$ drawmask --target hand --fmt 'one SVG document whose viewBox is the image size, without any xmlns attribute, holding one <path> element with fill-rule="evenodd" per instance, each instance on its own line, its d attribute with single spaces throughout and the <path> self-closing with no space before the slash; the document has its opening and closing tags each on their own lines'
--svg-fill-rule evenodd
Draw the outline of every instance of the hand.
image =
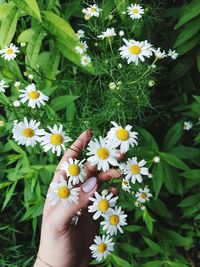
<svg viewBox="0 0 200 267">
<path fill-rule="evenodd" d="M 80 187 L 79 200 L 78 204 L 71 204 L 65 207 L 59 203 L 54 206 L 51 205 L 48 199 L 46 199 L 44 207 L 40 243 L 38 254 L 39 257 L 36 261 L 34 267 L 44 267 L 48 266 L 57 267 L 87 267 L 90 256 L 89 247 L 92 243 L 98 227 L 90 214 L 85 209 L 78 222 L 77 225 L 70 224 L 72 219 L 80 209 L 87 207 L 89 201 L 89 197 L 92 197 L 98 186 L 97 180 L 100 181 L 104 181 L 114 177 L 116 178 L 121 176 L 117 170 L 111 169 L 106 172 L 98 172 L 95 166 L 91 166 L 87 161 L 84 167 L 88 177 L 92 177 L 85 181 Z M 85 130 L 65 153 L 57 167 L 56 171 L 53 178 L 53 182 L 58 182 L 60 175 L 65 176 L 65 172 L 60 169 L 61 163 L 69 158 L 77 158 L 81 152 L 90 140 L 92 135 L 91 130 Z M 124 155 L 119 154 L 119 159 Z M 48 265 L 44 263 L 48 263 Z"/>
</svg>

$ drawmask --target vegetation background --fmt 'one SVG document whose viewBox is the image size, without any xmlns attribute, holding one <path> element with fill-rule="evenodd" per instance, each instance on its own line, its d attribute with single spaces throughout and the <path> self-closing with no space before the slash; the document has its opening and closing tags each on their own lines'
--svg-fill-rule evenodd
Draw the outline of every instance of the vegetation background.
<svg viewBox="0 0 200 267">
<path fill-rule="evenodd" d="M 116 245 L 115 253 L 110 256 L 104 265 L 108 267 L 117 266 L 140 266 L 149 267 L 170 266 L 175 267 L 200 266 L 200 203 L 199 183 L 200 179 L 200 104 L 199 83 L 200 61 L 200 0 L 166 1 L 134 1 L 146 7 L 144 18 L 139 22 L 132 24 L 125 18 L 121 11 L 133 1 L 123 0 L 98 1 L 98 5 L 103 9 L 102 16 L 98 23 L 86 22 L 81 11 L 85 4 L 81 1 L 42 0 L 34 1 L 16 0 L 8 1 L 0 0 L 0 41 L 1 49 L 12 41 L 15 44 L 25 42 L 27 47 L 19 48 L 22 52 L 16 61 L 6 62 L 0 58 L 0 78 L 9 82 L 10 88 L 4 97 L 0 96 L 1 118 L 4 123 L 0 127 L 1 142 L 0 173 L 1 206 L 0 233 L 0 266 L 31 266 L 34 261 L 38 246 L 42 209 L 46 192 L 58 159 L 50 153 L 46 154 L 38 150 L 20 147 L 12 140 L 11 130 L 13 120 L 21 118 L 28 114 L 45 124 L 55 122 L 62 122 L 74 138 L 84 129 L 92 128 L 95 135 L 102 134 L 109 128 L 111 120 L 124 124 L 131 123 L 139 131 L 140 143 L 136 153 L 146 158 L 154 176 L 151 181 L 154 198 L 148 205 L 147 209 L 143 211 L 134 206 L 134 199 L 121 199 L 121 205 L 129 212 L 129 224 Z M 105 28 L 111 25 L 118 31 L 123 29 L 128 38 L 146 40 L 163 49 L 175 48 L 180 55 L 176 61 L 158 61 L 157 68 L 149 70 L 147 62 L 136 67 L 123 62 L 121 69 L 117 67 L 121 60 L 118 53 L 110 51 L 107 43 L 98 41 L 95 36 Z M 33 74 L 35 82 L 40 85 L 41 90 L 50 97 L 50 104 L 38 111 L 13 107 L 12 102 L 17 99 L 18 93 L 14 86 L 15 80 L 27 85 L 27 73 Z M 77 40 L 75 33 L 80 27 L 85 30 L 93 64 L 83 69 L 78 55 L 73 51 L 72 46 Z M 121 82 L 120 91 L 109 90 L 109 82 Z M 182 127 L 185 121 L 193 121 L 193 128 L 186 132 Z M 122 40 L 118 38 L 112 49 L 116 52 Z M 156 164 L 151 160 L 156 156 L 160 156 L 160 162 Z M 155 87 L 148 87 L 150 79 L 155 81 Z M 108 17 L 112 14 L 113 18 Z"/>
</svg>

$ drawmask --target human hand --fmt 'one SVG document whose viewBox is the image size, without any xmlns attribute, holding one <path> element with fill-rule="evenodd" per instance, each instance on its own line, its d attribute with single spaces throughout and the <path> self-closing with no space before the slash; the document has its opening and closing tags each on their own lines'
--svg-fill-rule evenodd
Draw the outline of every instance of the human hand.
<svg viewBox="0 0 200 267">
<path fill-rule="evenodd" d="M 52 266 L 53 267 L 87 267 L 90 255 L 89 247 L 92 243 L 97 230 L 97 226 L 91 215 L 85 209 L 76 226 L 70 223 L 72 219 L 80 209 L 86 208 L 89 202 L 89 197 L 92 197 L 98 186 L 97 180 L 99 182 L 108 180 L 114 177 L 116 178 L 121 176 L 117 170 L 112 168 L 106 172 L 98 172 L 95 166 L 91 166 L 87 161 L 84 166 L 87 176 L 88 177 L 92 177 L 85 181 L 80 187 L 78 204 L 69 204 L 67 207 L 59 204 L 52 206 L 47 198 L 46 199 L 43 212 L 40 246 L 39 245 L 38 257 L 35 263 L 34 267 Z M 65 153 L 58 165 L 52 181 L 58 183 L 60 175 L 65 176 L 65 171 L 60 170 L 62 162 L 67 160 L 69 158 L 77 158 L 90 140 L 92 135 L 91 130 L 85 130 Z M 118 160 L 123 157 L 120 153 Z"/>
</svg>

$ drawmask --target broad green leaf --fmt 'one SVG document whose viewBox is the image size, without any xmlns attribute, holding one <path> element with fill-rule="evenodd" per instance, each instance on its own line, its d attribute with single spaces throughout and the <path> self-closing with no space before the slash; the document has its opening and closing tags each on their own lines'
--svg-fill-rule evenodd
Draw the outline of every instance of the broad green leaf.
<svg viewBox="0 0 200 267">
<path fill-rule="evenodd" d="M 132 265 L 130 263 L 123 259 L 113 254 L 110 255 L 112 259 L 112 262 L 116 265 L 114 266 L 122 267 L 126 266 L 127 267 L 132 267 Z"/>
<path fill-rule="evenodd" d="M 187 197 L 181 201 L 178 205 L 180 207 L 184 207 L 182 208 L 186 207 L 190 207 L 194 205 L 199 202 L 200 202 L 200 193 L 196 193 L 198 194 L 194 194 L 192 195 Z"/>
<path fill-rule="evenodd" d="M 7 141 L 9 142 L 9 144 L 12 148 L 14 150 L 20 154 L 25 155 L 25 151 L 19 146 L 14 142 L 11 140 Z"/>
<path fill-rule="evenodd" d="M 199 179 L 200 181 L 200 169 L 190 169 L 192 170 L 188 170 L 180 174 L 180 176 L 185 178 L 192 179 Z"/>
<path fill-rule="evenodd" d="M 163 267 L 164 261 L 160 261 L 159 260 L 155 261 L 149 261 L 149 262 L 142 265 L 142 267 Z"/>
<path fill-rule="evenodd" d="M 174 178 L 175 180 L 176 174 L 176 170 L 174 170 L 174 168 L 165 162 L 163 162 L 163 167 L 164 177 L 163 182 L 165 186 L 170 193 L 173 193 L 176 187 L 176 184 Z"/>
<path fill-rule="evenodd" d="M 74 102 L 79 96 L 67 95 L 62 95 L 64 96 L 59 96 L 54 98 L 51 102 L 50 104 L 51 108 L 55 111 L 58 111 L 62 109 L 67 108 L 67 106 Z"/>
<path fill-rule="evenodd" d="M 12 40 L 14 36 L 16 29 L 18 18 L 18 9 L 15 7 L 11 9 L 10 10 L 7 14 L 7 15 L 2 21 L 0 31 L 0 42 L 1 48 L 4 48 L 4 46 L 8 46 Z"/>
<path fill-rule="evenodd" d="M 200 104 L 200 96 L 197 96 L 193 95 L 193 97 L 197 102 L 198 103 Z M 200 57 L 200 54 L 199 55 Z"/>
<path fill-rule="evenodd" d="M 173 215 L 171 211 L 168 210 L 166 205 L 165 204 L 165 203 L 158 199 L 155 200 L 154 198 L 152 201 L 151 199 L 151 210 L 159 215 L 159 216 L 170 219 L 171 220 L 173 219 Z"/>
<path fill-rule="evenodd" d="M 165 242 L 166 242 L 171 245 L 172 244 L 174 245 L 172 246 L 189 247 L 191 246 L 193 242 L 191 237 L 184 237 L 177 232 L 172 230 L 166 229 L 162 229 L 164 230 L 160 230 L 160 237 L 162 237 L 164 243 Z"/>
<path fill-rule="evenodd" d="M 197 149 L 197 148 L 182 146 L 181 144 L 181 146 L 173 148 L 173 149 L 169 151 L 176 156 L 181 159 L 192 159 L 197 158 L 197 160 L 200 156 L 200 149 Z"/>
<path fill-rule="evenodd" d="M 30 29 L 27 29 L 20 33 L 20 35 L 18 37 L 17 42 L 20 43 L 24 42 L 26 43 L 31 41 L 34 34 L 35 34 L 35 30 L 32 28 L 28 28 Z"/>
<path fill-rule="evenodd" d="M 39 8 L 37 4 L 37 1 L 35 0 L 13 0 L 13 1 L 17 7 L 23 10 L 29 15 L 35 18 L 41 22 L 41 17 Z"/>
<path fill-rule="evenodd" d="M 134 225 L 127 225 L 129 226 L 125 226 L 124 229 L 125 230 L 127 230 L 129 232 L 140 232 L 138 231 L 142 230 L 143 227 L 142 226 Z"/>
<path fill-rule="evenodd" d="M 33 206 L 28 208 L 28 209 L 21 219 L 20 221 L 22 222 L 23 221 L 28 220 L 32 218 L 38 217 L 38 216 L 42 215 L 43 209 L 43 203 L 38 203 L 34 205 Z"/>
<path fill-rule="evenodd" d="M 199 214 L 200 208 L 200 203 L 196 203 L 196 204 L 190 207 L 186 208 L 184 208 L 182 215 L 183 218 L 190 218 L 194 216 L 196 212 L 197 213 L 198 212 Z"/>
<path fill-rule="evenodd" d="M 158 163 L 153 165 L 153 171 L 152 169 L 153 177 L 153 181 L 152 179 L 153 185 L 153 187 L 155 194 L 156 199 L 158 196 L 163 183 L 164 176 L 164 172 L 162 162 L 160 162 Z"/>
<path fill-rule="evenodd" d="M 162 253 L 163 253 L 163 251 L 159 245 L 153 241 L 148 238 L 144 236 L 143 237 L 144 240 L 150 248 L 157 252 Z"/>
<path fill-rule="evenodd" d="M 181 17 L 178 22 L 175 26 L 175 29 L 177 29 L 182 26 L 182 25 L 186 23 L 200 14 L 200 1 L 198 0 L 194 0 L 189 3 L 190 4 L 185 4 L 185 7 L 183 9 L 183 13 L 182 11 Z"/>
<path fill-rule="evenodd" d="M 4 183 L 0 183 L 0 189 L 4 188 L 10 185 L 11 184 L 13 183 L 11 182 L 2 182 Z"/>
<path fill-rule="evenodd" d="M 14 6 L 12 2 L 8 3 L 0 4 L 0 20 L 4 19 L 9 13 Z"/>
<path fill-rule="evenodd" d="M 80 10 L 81 0 L 75 0 L 77 1 L 71 0 L 73 1 L 69 1 L 69 4 L 67 1 L 65 8 L 66 10 L 65 15 L 65 19 L 69 20 L 72 16 L 76 14 L 76 12 L 80 12 Z"/>
<path fill-rule="evenodd" d="M 152 234 L 153 230 L 153 224 L 155 221 L 150 215 L 148 211 L 147 212 L 147 208 L 143 213 L 143 219 L 146 225 L 148 230 L 149 230 L 150 234 Z"/>
<path fill-rule="evenodd" d="M 17 184 L 17 180 L 16 182 L 14 182 L 10 188 L 6 191 L 6 195 L 3 205 L 2 210 L 6 207 L 10 200 L 14 192 L 15 188 Z"/>
<path fill-rule="evenodd" d="M 167 133 L 164 140 L 164 146 L 165 150 L 169 150 L 170 149 L 177 144 L 180 140 L 182 136 L 183 132 L 183 123 L 181 122 L 179 122 L 177 123 L 170 128 Z"/>
<path fill-rule="evenodd" d="M 199 42 L 199 35 L 198 33 L 186 42 L 181 45 L 182 46 L 177 47 L 177 52 L 180 54 L 178 55 L 182 55 L 188 52 L 194 48 Z"/>
<path fill-rule="evenodd" d="M 159 153 L 162 159 L 172 166 L 179 169 L 184 170 L 188 170 L 189 168 L 185 163 L 174 155 L 173 155 L 169 153 L 163 152 L 161 152 Z"/>
<path fill-rule="evenodd" d="M 152 149 L 156 151 L 160 150 L 159 149 L 158 145 L 152 135 L 147 131 L 143 128 L 136 126 L 135 129 L 136 130 L 138 131 L 140 136 L 145 140 L 143 141 L 144 140 L 140 141 L 143 143 L 144 141 L 147 146 L 151 146 Z"/>
</svg>

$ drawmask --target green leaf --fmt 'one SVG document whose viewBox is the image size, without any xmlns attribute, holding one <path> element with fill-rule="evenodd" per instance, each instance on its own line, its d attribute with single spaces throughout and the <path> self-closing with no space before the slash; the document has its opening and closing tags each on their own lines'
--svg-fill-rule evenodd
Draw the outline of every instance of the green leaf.
<svg viewBox="0 0 200 267">
<path fill-rule="evenodd" d="M 150 234 L 152 234 L 153 230 L 153 224 L 155 221 L 150 215 L 147 210 L 147 208 L 143 213 L 143 219 L 146 225 L 148 230 L 149 230 Z"/>
<path fill-rule="evenodd" d="M 17 7 L 23 10 L 29 15 L 35 18 L 41 22 L 42 21 L 41 18 L 39 7 L 38 8 L 37 1 L 35 0 L 13 0 L 13 1 Z"/>
<path fill-rule="evenodd" d="M 192 1 L 188 4 L 186 4 L 181 15 L 181 17 L 178 22 L 175 26 L 175 29 L 177 29 L 187 22 L 194 18 L 200 14 L 200 1 L 198 0 L 194 0 Z"/>
<path fill-rule="evenodd" d="M 173 193 L 176 187 L 175 179 L 174 179 L 176 176 L 176 171 L 173 170 L 175 169 L 166 163 L 164 161 L 163 163 L 164 177 L 163 182 L 165 186 L 170 193 Z"/>
<path fill-rule="evenodd" d="M 6 207 L 10 200 L 14 192 L 15 188 L 17 184 L 17 180 L 16 182 L 14 182 L 10 188 L 6 191 L 6 195 L 3 205 L 2 210 Z"/>
<path fill-rule="evenodd" d="M 163 253 L 163 251 L 159 245 L 153 241 L 148 238 L 144 236 L 143 237 L 144 240 L 150 248 L 157 252 L 162 253 Z"/>
<path fill-rule="evenodd" d="M 156 199 L 158 196 L 163 183 L 164 176 L 164 172 L 162 162 L 160 162 L 158 163 L 153 165 L 153 171 L 152 169 L 153 177 L 153 187 L 155 194 Z"/>
<path fill-rule="evenodd" d="M 183 123 L 181 122 L 179 122 L 177 123 L 170 128 L 167 133 L 164 140 L 164 146 L 165 150 L 169 150 L 170 149 L 177 144 L 180 140 L 183 134 Z"/>
<path fill-rule="evenodd" d="M 178 205 L 180 207 L 184 207 L 182 208 L 189 207 L 190 207 L 194 205 L 199 202 L 200 202 L 200 193 L 198 193 L 187 197 L 181 201 Z"/>
<path fill-rule="evenodd" d="M 15 33 L 18 19 L 18 10 L 15 6 L 14 8 L 10 9 L 9 13 L 8 11 L 6 18 L 2 20 L 0 31 L 0 37 L 1 35 L 0 42 L 1 48 L 4 48 L 4 46 L 9 46 L 9 45 L 13 38 Z"/>
<path fill-rule="evenodd" d="M 200 52 L 198 52 L 197 55 L 196 59 L 197 61 L 197 65 L 198 71 L 200 74 Z"/>
<path fill-rule="evenodd" d="M 142 230 L 143 227 L 142 226 L 134 225 L 127 225 L 129 226 L 125 226 L 124 229 L 124 230 L 128 230 L 127 231 L 132 233 L 133 232 L 140 232 L 138 231 Z"/>
<path fill-rule="evenodd" d="M 32 28 L 28 28 L 30 29 L 27 29 L 22 32 L 21 33 L 18 37 L 17 41 L 18 43 L 22 43 L 24 42 L 26 43 L 31 41 L 34 34 L 35 34 L 35 30 Z"/>
<path fill-rule="evenodd" d="M 173 246 L 184 247 L 189 247 L 191 246 L 193 242 L 191 237 L 184 237 L 178 233 L 172 230 L 166 229 L 162 229 L 164 230 L 160 230 L 160 237 L 162 237 L 163 241 L 164 242 L 169 244 L 169 245 L 173 244 Z"/>
<path fill-rule="evenodd" d="M 54 111 L 58 111 L 62 109 L 67 108 L 67 106 L 74 102 L 79 96 L 67 95 L 62 95 L 64 96 L 60 96 L 56 97 L 52 100 L 50 105 L 51 107 Z"/>
<path fill-rule="evenodd" d="M 199 158 L 200 156 L 200 149 L 197 149 L 197 148 L 182 146 L 181 144 L 181 146 L 173 148 L 173 149 L 169 151 L 176 156 L 181 159 L 192 159 Z"/>
<path fill-rule="evenodd" d="M 11 140 L 8 141 L 9 144 L 12 148 L 14 150 L 20 154 L 25 155 L 26 154 L 24 150 L 19 146 Z"/>
<path fill-rule="evenodd" d="M 149 261 L 149 262 L 144 264 L 144 265 L 141 266 L 144 267 L 163 267 L 164 261 L 160 261 L 159 260 L 155 261 Z"/>
<path fill-rule="evenodd" d="M 182 55 L 188 52 L 194 48 L 199 42 L 199 35 L 197 32 L 197 34 L 177 48 L 177 53 L 178 51 L 179 55 Z"/>
<path fill-rule="evenodd" d="M 20 222 L 31 219 L 32 218 L 38 217 L 38 216 L 42 215 L 43 209 L 43 205 L 45 204 L 41 203 L 38 203 L 34 205 L 33 206 L 28 208 L 28 209 L 21 219 L 20 218 Z"/>
<path fill-rule="evenodd" d="M 11 184 L 13 183 L 11 182 L 2 182 L 4 183 L 0 183 L 0 189 L 4 188 L 10 185 Z"/>
<path fill-rule="evenodd" d="M 0 20 L 4 19 L 9 13 L 14 6 L 12 2 L 10 3 L 8 3 L 0 4 Z"/>
<path fill-rule="evenodd" d="M 186 171 L 180 174 L 180 176 L 185 178 L 192 179 L 200 179 L 200 169 L 193 169 Z"/>
<path fill-rule="evenodd" d="M 188 170 L 189 168 L 185 163 L 174 155 L 173 155 L 169 153 L 163 152 L 161 152 L 159 153 L 162 159 L 172 166 L 179 169 L 184 170 Z"/>
<path fill-rule="evenodd" d="M 130 263 L 123 259 L 113 254 L 110 254 L 110 255 L 112 259 L 112 261 L 115 265 L 113 266 L 124 267 L 126 266 L 127 267 L 132 267 L 132 265 Z"/>
</svg>

